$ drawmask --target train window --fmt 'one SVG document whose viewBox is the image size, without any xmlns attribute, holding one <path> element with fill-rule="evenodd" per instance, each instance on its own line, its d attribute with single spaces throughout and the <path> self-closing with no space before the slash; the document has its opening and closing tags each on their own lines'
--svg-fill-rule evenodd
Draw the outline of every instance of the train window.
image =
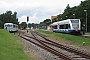
<svg viewBox="0 0 90 60">
<path fill-rule="evenodd" d="M 57 25 L 56 26 L 55 24 L 54 29 L 57 29 Z"/>
<path fill-rule="evenodd" d="M 8 24 L 7 27 L 11 27 L 13 26 Z"/>
<path fill-rule="evenodd" d="M 79 28 L 79 24 L 77 23 L 73 23 L 72 25 L 74 29 L 78 29 Z"/>
<path fill-rule="evenodd" d="M 12 26 L 15 27 L 15 25 Z"/>
<path fill-rule="evenodd" d="M 7 25 L 4 26 L 7 27 Z"/>
<path fill-rule="evenodd" d="M 61 25 L 60 24 L 59 29 L 70 29 L 70 24 L 63 24 L 65 25 Z"/>
<path fill-rule="evenodd" d="M 64 29 L 68 29 L 68 24 L 64 24 Z"/>
<path fill-rule="evenodd" d="M 60 25 L 59 27 L 60 29 L 64 29 L 64 25 Z"/>
<path fill-rule="evenodd" d="M 68 29 L 68 25 L 70 24 L 66 24 L 66 29 Z"/>
<path fill-rule="evenodd" d="M 70 24 L 68 24 L 68 29 L 70 29 Z"/>
<path fill-rule="evenodd" d="M 71 20 L 72 23 L 79 23 L 79 20 Z"/>
</svg>

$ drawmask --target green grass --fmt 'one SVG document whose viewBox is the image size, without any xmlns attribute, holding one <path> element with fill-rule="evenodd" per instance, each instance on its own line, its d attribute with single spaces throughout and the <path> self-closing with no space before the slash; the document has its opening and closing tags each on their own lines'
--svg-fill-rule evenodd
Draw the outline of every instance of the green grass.
<svg viewBox="0 0 90 60">
<path fill-rule="evenodd" d="M 48 31 L 38 30 L 36 31 L 39 32 L 46 34 L 47 36 L 54 35 L 54 37 L 61 37 L 67 39 L 65 40 L 69 40 L 76 43 L 82 44 L 83 41 L 84 43 L 85 41 L 86 45 L 90 45 L 90 39 L 88 38 L 81 37 L 75 36 L 69 34 L 57 33 Z"/>
<path fill-rule="evenodd" d="M 0 29 L 0 60 L 34 60 L 31 58 L 27 57 L 27 56 L 23 51 L 23 47 L 20 39 L 17 35 L 11 34 L 7 31 L 2 29 Z"/>
</svg>

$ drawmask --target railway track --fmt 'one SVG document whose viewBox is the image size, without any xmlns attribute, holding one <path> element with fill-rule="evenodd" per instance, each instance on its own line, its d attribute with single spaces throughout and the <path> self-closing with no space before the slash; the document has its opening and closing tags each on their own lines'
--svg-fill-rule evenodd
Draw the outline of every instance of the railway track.
<svg viewBox="0 0 90 60">
<path fill-rule="evenodd" d="M 75 54 L 78 54 L 87 58 L 90 58 L 90 53 L 86 52 L 82 50 L 83 51 L 79 50 L 78 50 L 74 48 L 70 47 L 60 44 L 57 43 L 49 39 L 43 35 L 35 31 L 33 32 L 35 33 L 42 37 L 49 42 L 52 42 L 53 44 L 52 45 L 56 46 L 63 49 L 67 49 L 65 50 L 70 51 L 77 53 Z M 51 43 L 49 43 L 49 44 L 50 44 Z M 86 56 L 85 57 L 85 55 L 86 55 Z"/>
<path fill-rule="evenodd" d="M 31 33 L 33 36 L 32 37 L 28 35 L 20 36 L 22 38 L 30 42 L 31 42 L 36 45 L 46 50 L 59 57 L 65 60 L 90 60 L 90 54 L 84 51 L 79 50 L 71 47 L 60 44 L 53 41 L 49 39 L 45 36 L 34 31 L 31 31 Z M 31 38 L 36 40 L 37 41 L 32 41 L 30 40 Z M 28 37 L 28 38 L 27 39 L 27 37 Z M 63 51 L 64 51 L 64 52 L 63 53 Z"/>
</svg>

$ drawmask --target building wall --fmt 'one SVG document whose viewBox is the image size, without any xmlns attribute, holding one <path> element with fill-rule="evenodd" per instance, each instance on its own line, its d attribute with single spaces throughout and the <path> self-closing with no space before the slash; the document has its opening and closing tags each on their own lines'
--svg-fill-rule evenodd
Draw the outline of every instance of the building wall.
<svg viewBox="0 0 90 60">
<path fill-rule="evenodd" d="M 56 16 L 51 16 L 51 23 L 53 19 L 58 17 Z"/>
</svg>

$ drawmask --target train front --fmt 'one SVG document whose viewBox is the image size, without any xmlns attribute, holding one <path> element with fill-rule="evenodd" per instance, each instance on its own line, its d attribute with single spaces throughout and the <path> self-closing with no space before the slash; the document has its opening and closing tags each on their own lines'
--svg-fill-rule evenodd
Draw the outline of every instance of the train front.
<svg viewBox="0 0 90 60">
<path fill-rule="evenodd" d="M 81 24 L 80 19 L 73 19 L 69 20 L 71 21 L 71 29 L 72 29 L 71 33 L 78 34 L 80 34 L 81 28 Z"/>
</svg>

